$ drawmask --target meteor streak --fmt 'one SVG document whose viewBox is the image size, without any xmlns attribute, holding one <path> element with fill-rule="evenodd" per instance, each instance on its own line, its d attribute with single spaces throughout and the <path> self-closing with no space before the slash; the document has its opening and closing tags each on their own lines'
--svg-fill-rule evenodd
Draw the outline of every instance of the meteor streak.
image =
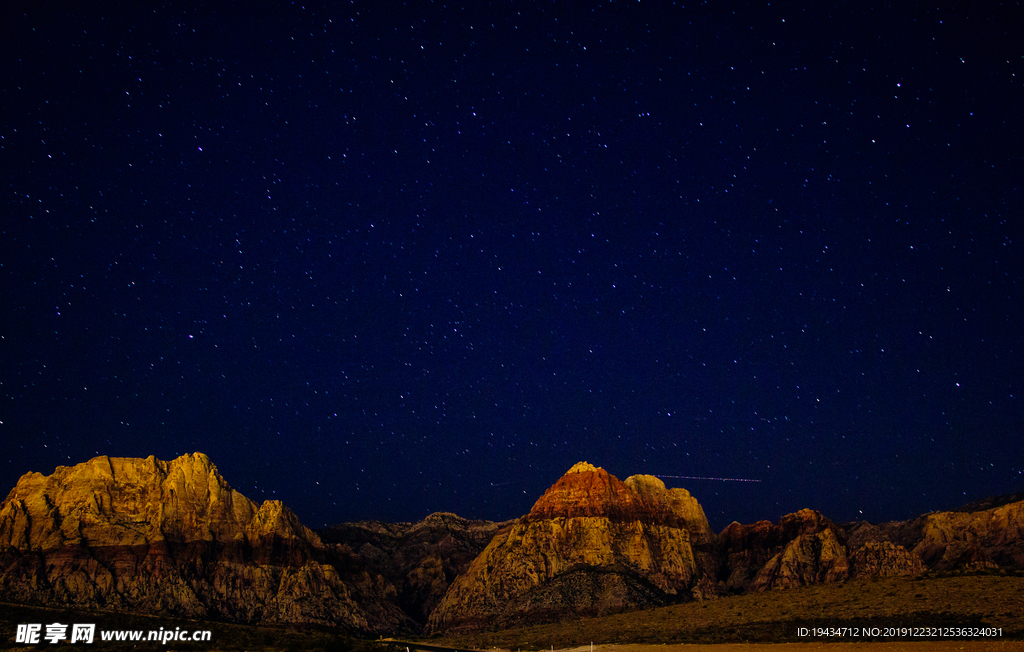
<svg viewBox="0 0 1024 652">
<path fill-rule="evenodd" d="M 687 479 L 700 480 L 723 481 L 746 482 L 761 482 L 760 479 L 730 478 L 716 477 L 686 476 L 670 475 L 657 475 L 654 477 L 666 478 Z"/>
</svg>

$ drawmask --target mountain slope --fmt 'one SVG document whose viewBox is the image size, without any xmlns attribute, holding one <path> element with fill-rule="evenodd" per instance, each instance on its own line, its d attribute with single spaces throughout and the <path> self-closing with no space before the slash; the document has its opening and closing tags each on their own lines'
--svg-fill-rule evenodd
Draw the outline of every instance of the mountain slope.
<svg viewBox="0 0 1024 652">
<path fill-rule="evenodd" d="M 507 533 L 496 536 L 464 574 L 457 578 L 430 618 L 428 629 L 433 630 L 556 619 L 562 617 L 607 613 L 661 604 L 677 596 L 713 591 L 713 579 L 717 572 L 715 537 L 699 504 L 683 489 L 667 490 L 661 481 L 651 476 L 633 476 L 624 482 L 601 469 L 581 461 L 560 478 Z"/>
<path fill-rule="evenodd" d="M 342 546 L 359 557 L 370 571 L 382 576 L 395 587 L 397 604 L 417 623 L 424 624 L 455 578 L 466 570 L 498 532 L 507 532 L 513 522 L 501 523 L 469 520 L 450 513 L 435 513 L 416 523 L 385 523 L 373 521 L 340 524 L 322 529 L 319 534 L 325 542 Z"/>
</svg>

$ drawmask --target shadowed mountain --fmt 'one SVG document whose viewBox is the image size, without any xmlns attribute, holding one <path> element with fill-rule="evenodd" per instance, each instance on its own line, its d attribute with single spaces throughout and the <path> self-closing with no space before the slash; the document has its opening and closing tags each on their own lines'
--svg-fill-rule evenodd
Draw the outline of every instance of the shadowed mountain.
<svg viewBox="0 0 1024 652">
<path fill-rule="evenodd" d="M 382 576 L 397 590 L 397 603 L 407 615 L 420 624 L 424 624 L 455 578 L 466 570 L 497 533 L 507 531 L 515 521 L 503 523 L 467 520 L 450 513 L 435 513 L 416 523 L 385 523 L 373 521 L 340 524 L 320 530 L 320 535 L 324 542 L 342 545 L 360 558 L 374 573 Z"/>
</svg>

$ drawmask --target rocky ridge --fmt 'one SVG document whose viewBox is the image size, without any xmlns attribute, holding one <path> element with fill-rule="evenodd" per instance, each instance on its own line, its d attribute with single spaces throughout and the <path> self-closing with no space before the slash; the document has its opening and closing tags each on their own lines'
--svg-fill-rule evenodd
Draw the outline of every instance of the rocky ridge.
<svg viewBox="0 0 1024 652">
<path fill-rule="evenodd" d="M 749 525 L 731 524 L 719 535 L 720 549 L 724 557 L 723 588 L 729 591 L 758 591 L 845 580 L 849 575 L 849 565 L 843 540 L 845 535 L 829 520 L 815 510 L 805 509 L 796 513 L 784 516 L 778 524 L 762 521 Z"/>
<path fill-rule="evenodd" d="M 778 523 L 730 524 L 716 537 L 696 500 L 684 489 L 669 489 L 654 476 L 638 475 L 622 480 L 584 461 L 574 466 L 539 498 L 527 516 L 505 523 L 472 521 L 442 512 L 417 523 L 352 522 L 313 532 L 279 501 L 253 502 L 230 487 L 205 455 L 197 453 L 169 461 L 99 457 L 73 467 L 59 467 L 49 476 L 31 472 L 22 477 L 0 507 L 0 601 L 227 620 L 246 623 L 309 623 L 333 625 L 368 634 L 499 626 L 621 611 L 733 592 L 765 591 L 865 577 L 914 575 L 929 571 L 1013 569 L 1024 567 L 1024 502 L 1013 494 L 901 522 L 836 524 L 809 508 L 783 517 Z"/>
<path fill-rule="evenodd" d="M 417 523 L 384 523 L 373 521 L 340 524 L 323 529 L 320 534 L 325 542 L 341 546 L 360 558 L 366 566 L 382 576 L 395 588 L 397 603 L 402 610 L 419 624 L 424 624 L 455 578 L 464 572 L 497 533 L 508 531 L 514 521 L 500 523 L 463 519 L 453 513 L 433 513 Z"/>
<path fill-rule="evenodd" d="M 933 512 L 908 521 L 877 524 L 855 523 L 846 526 L 851 546 L 857 546 L 872 542 L 889 543 L 908 550 L 921 559 L 923 566 L 930 570 L 945 571 L 959 569 L 976 570 L 1024 567 L 1024 499 L 972 512 L 964 511 Z"/>
<path fill-rule="evenodd" d="M 819 513 L 808 509 L 782 517 L 778 524 L 762 521 L 750 525 L 730 524 L 719 536 L 719 548 L 723 557 L 719 588 L 723 591 L 761 591 L 830 582 L 840 582 L 852 578 L 915 575 L 930 571 L 1018 569 L 1024 567 L 1024 501 L 1011 502 L 994 499 L 977 503 L 981 507 L 990 504 L 999 505 L 987 509 L 934 512 L 911 520 L 878 524 L 862 522 L 837 526 Z"/>
</svg>

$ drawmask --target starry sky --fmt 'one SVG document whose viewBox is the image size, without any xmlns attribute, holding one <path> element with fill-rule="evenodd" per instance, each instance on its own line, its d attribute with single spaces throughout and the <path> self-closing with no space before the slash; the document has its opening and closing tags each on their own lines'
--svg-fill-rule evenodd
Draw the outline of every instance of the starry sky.
<svg viewBox="0 0 1024 652">
<path fill-rule="evenodd" d="M 0 430 L 0 485 L 99 455 L 171 458 L 197 450 L 209 455 L 231 485 L 254 500 L 281 499 L 310 527 L 361 519 L 411 521 L 438 510 L 494 520 L 519 517 L 573 463 L 584 459 L 622 478 L 636 473 L 761 480 L 755 483 L 665 478 L 697 496 L 715 529 L 813 507 L 836 521 L 901 519 L 1024 488 L 1024 264 L 1021 253 L 1024 169 L 1024 15 L 1017 3 L 788 3 L 538 2 L 150 3 L 5 3 L 0 12 Z"/>
</svg>

